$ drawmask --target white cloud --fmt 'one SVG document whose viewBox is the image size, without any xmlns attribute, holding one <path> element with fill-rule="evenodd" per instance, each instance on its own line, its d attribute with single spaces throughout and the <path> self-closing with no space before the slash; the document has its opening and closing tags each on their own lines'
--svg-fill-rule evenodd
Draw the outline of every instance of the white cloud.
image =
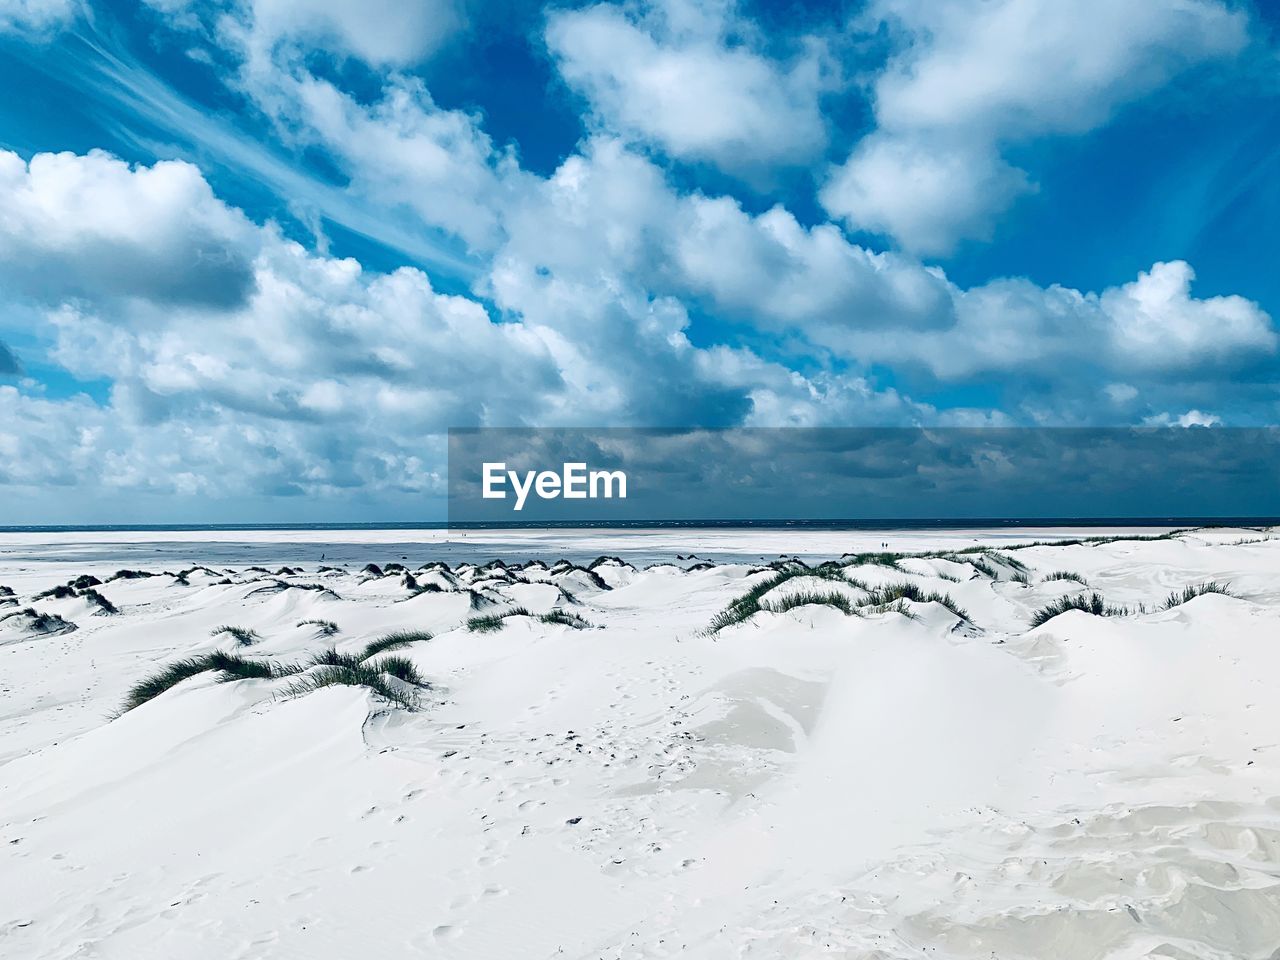
<svg viewBox="0 0 1280 960">
<path fill-rule="evenodd" d="M 894 135 L 876 132 L 860 142 L 844 165 L 836 168 L 819 193 L 826 210 L 843 218 L 860 230 L 892 236 L 908 249 L 929 253 L 950 252 L 958 238 L 991 240 L 996 219 L 1019 197 L 1035 189 L 1025 172 L 1003 161 L 992 145 L 967 143 L 924 135 Z"/>
<path fill-rule="evenodd" d="M 1166 412 L 1145 418 L 1143 422 L 1145 426 L 1164 427 L 1174 426 L 1183 428 L 1220 426 L 1222 422 L 1218 416 L 1205 413 L 1197 409 L 1192 409 L 1178 416 Z"/>
<path fill-rule="evenodd" d="M 1190 290 L 1195 274 L 1188 263 L 1179 261 L 1155 264 L 1150 271 L 1140 274 L 1137 280 L 1103 294 L 1099 305 L 1109 320 L 1113 347 L 1135 364 L 1150 368 L 1208 366 L 1240 356 L 1272 354 L 1276 351 L 1277 337 L 1270 318 L 1257 304 L 1239 296 L 1214 297 L 1201 300 L 1191 297 Z"/>
<path fill-rule="evenodd" d="M 1061 384 L 1087 380 L 1096 396 L 1098 370 L 1113 378 L 1173 381 L 1192 371 L 1239 369 L 1275 354 L 1279 342 L 1271 319 L 1257 304 L 1239 297 L 1195 298 L 1191 291 L 1192 269 L 1183 262 L 1158 264 L 1132 282 L 1095 293 L 1011 278 L 965 289 L 911 257 L 871 251 L 850 242 L 831 224 L 805 228 L 781 206 L 752 217 L 733 199 L 678 194 L 655 165 L 613 140 L 598 137 L 506 213 L 508 240 L 496 257 L 487 291 L 503 309 L 583 341 L 600 343 L 595 355 L 607 359 L 623 349 L 617 326 L 632 333 L 649 329 L 635 318 L 665 303 L 661 315 L 672 318 L 660 335 L 681 342 L 687 337 L 685 304 L 698 303 L 722 321 L 736 321 L 750 331 L 766 331 L 800 357 L 827 354 L 847 364 L 921 370 L 940 382 L 954 382 L 999 372 L 1012 384 L 1028 379 Z M 605 322 L 604 312 L 631 303 L 616 323 Z"/>
<path fill-rule="evenodd" d="M 327 82 L 305 75 L 295 77 L 275 76 L 288 99 L 280 112 L 299 139 L 322 143 L 352 180 L 349 190 L 385 209 L 408 209 L 422 222 L 460 237 L 473 248 L 490 249 L 497 240 L 498 208 L 503 204 L 507 178 L 518 179 L 519 171 L 509 155 L 495 151 L 476 118 L 460 111 L 439 109 L 419 80 L 400 78 L 389 83 L 378 101 L 364 105 Z"/>
<path fill-rule="evenodd" d="M 950 322 L 951 292 L 943 274 L 891 253 L 876 253 L 848 242 L 835 225 L 823 224 L 807 229 L 780 205 L 756 217 L 746 214 L 736 202 L 725 197 L 711 199 L 696 195 L 682 200 L 671 228 L 672 263 L 679 268 L 678 281 L 693 293 L 709 296 L 721 314 L 747 319 L 766 329 L 798 331 L 821 339 L 824 328 L 875 330 L 934 327 Z"/>
<path fill-rule="evenodd" d="M 163 162 L 136 169 L 100 151 L 83 156 L 68 153 L 35 155 L 29 163 L 14 153 L 0 150 L 0 284 L 45 299 L 79 295 L 141 296 L 161 301 L 232 304 L 245 296 L 252 279 L 249 265 L 257 231 L 242 214 L 218 201 L 196 167 L 180 162 Z"/>
<path fill-rule="evenodd" d="M 463 24 L 460 11 L 452 0 L 251 0 L 253 31 L 268 45 L 285 38 L 303 41 L 321 48 L 341 50 L 376 65 L 409 65 L 423 60 Z"/>
<path fill-rule="evenodd" d="M 1021 279 L 1000 280 L 966 290 L 954 287 L 954 324 L 929 335 L 906 334 L 891 340 L 851 330 L 842 348 L 864 360 L 907 365 L 920 363 L 941 380 L 961 380 L 995 372 L 1053 380 L 1075 377 L 1093 379 L 1098 371 L 1168 380 L 1196 370 L 1200 373 L 1256 364 L 1260 358 L 1273 356 L 1280 342 L 1270 317 L 1257 304 L 1240 297 L 1194 298 L 1189 287 L 1194 274 L 1186 262 L 1158 263 L 1131 283 L 1092 294 L 1054 285 L 1046 289 Z"/>
<path fill-rule="evenodd" d="M 883 415 L 910 418 L 918 411 L 894 393 L 880 394 L 858 377 L 805 376 L 736 348 L 695 348 L 686 335 L 690 319 L 679 298 L 651 293 L 641 280 L 655 264 L 649 228 L 671 210 L 674 196 L 651 164 L 607 141 L 522 197 L 493 274 L 492 293 L 507 316 L 497 321 L 476 299 L 439 293 L 419 269 L 369 274 L 356 261 L 315 255 L 217 201 L 194 167 L 181 163 L 132 168 L 104 154 L 36 156 L 29 166 L 10 156 L 0 166 L 9 192 L 0 273 L 11 270 L 25 240 L 35 242 L 75 283 L 32 285 L 23 296 L 43 305 L 42 333 L 52 339 L 43 356 L 82 380 L 107 379 L 112 385 L 109 403 L 47 400 L 9 388 L 0 397 L 0 445 L 12 455 L 6 482 L 27 487 L 95 482 L 95 489 L 206 497 L 424 490 L 437 482 L 440 451 L 424 452 L 425 439 L 450 426 L 475 424 L 816 422 Z M 154 235 L 155 248 L 168 244 L 180 258 L 194 255 L 191 237 L 216 237 L 222 253 L 248 265 L 250 278 L 237 298 L 173 298 L 164 278 L 173 265 L 142 240 Z M 127 281 L 95 274 L 104 246 L 120 248 Z M 613 221 L 612 245 L 599 243 L 603 224 Z"/>
<path fill-rule="evenodd" d="M 1103 392 L 1112 403 L 1119 405 L 1123 405 L 1137 398 L 1139 394 L 1138 389 L 1130 384 L 1122 383 L 1111 383 L 1103 388 Z"/>
<path fill-rule="evenodd" d="M 478 293 L 492 300 L 497 316 L 474 298 L 440 293 L 420 269 L 372 274 L 355 261 L 310 253 L 218 200 L 195 168 L 181 162 L 134 168 L 104 154 L 0 158 L 0 276 L 14 290 L 33 260 L 58 266 L 39 283 L 23 280 L 21 309 L 42 309 L 45 356 L 79 378 L 111 381 L 111 402 L 50 401 L 9 389 L 0 446 L 12 452 L 11 483 L 81 483 L 103 464 L 107 487 L 211 498 L 231 493 L 318 495 L 436 489 L 440 460 L 424 438 L 459 424 L 824 424 L 1000 421 L 991 410 L 938 410 L 876 384 L 866 371 L 880 363 L 942 384 L 999 372 L 1014 410 L 1026 382 L 1048 381 L 1054 401 L 1046 422 L 1090 417 L 1089 406 L 1063 411 L 1059 399 L 1079 393 L 1099 402 L 1098 382 L 1137 384 L 1156 409 L 1201 409 L 1206 401 L 1177 395 L 1188 371 L 1228 371 L 1277 349 L 1270 317 L 1241 297 L 1195 299 L 1185 263 L 1160 264 L 1128 284 L 1096 294 L 1008 279 L 965 290 L 909 256 L 873 252 L 851 243 L 832 225 L 805 227 L 782 207 L 751 216 L 732 199 L 679 194 L 657 165 L 615 139 L 595 138 L 546 180 L 515 172 L 494 208 L 493 254 Z M 202 285 L 172 286 L 203 250 L 248 273 L 236 297 L 211 297 Z M 740 324 L 694 338 L 694 307 Z"/>
<path fill-rule="evenodd" d="M 888 24 L 901 46 L 876 79 L 873 89 L 877 128 L 832 175 L 821 197 L 828 211 L 856 227 L 890 235 L 906 248 L 925 253 L 948 253 L 958 240 L 989 237 L 993 218 L 1032 186 L 1030 177 L 1000 157 L 1003 146 L 1043 135 L 1084 133 L 1109 121 L 1118 109 L 1161 88 L 1189 68 L 1238 53 L 1247 41 L 1247 15 L 1217 0 L 1153 0 L 1139 4 L 1097 0 L 1065 4 L 1052 0 L 877 0 L 864 15 L 864 25 Z"/>
<path fill-rule="evenodd" d="M 682 0 L 668 0 L 639 8 L 602 4 L 579 10 L 558 11 L 549 15 L 545 38 L 565 81 L 589 102 L 594 119 L 607 131 L 657 146 L 673 157 L 712 163 L 732 172 L 757 176 L 775 166 L 808 162 L 822 151 L 827 139 L 818 100 L 827 84 L 822 51 L 814 44 L 787 64 L 773 60 L 753 48 L 750 25 L 736 17 L 730 4 L 696 4 Z"/>
<path fill-rule="evenodd" d="M 343 193 L 366 217 L 370 211 L 404 236 L 441 234 L 460 239 L 472 251 L 489 251 L 498 241 L 498 211 L 522 176 L 512 152 L 495 148 L 475 114 L 438 107 L 420 78 L 395 72 L 383 76 L 378 93 L 358 98 L 310 72 L 299 48 L 264 46 L 252 27 L 233 19 L 222 20 L 220 36 L 241 58 L 239 88 L 273 121 L 282 140 L 297 148 L 320 148 L 347 179 Z"/>
<path fill-rule="evenodd" d="M 0 0 L 0 32 L 18 31 L 23 32 L 43 32 L 66 24 L 73 20 L 80 8 L 79 0 Z"/>
<path fill-rule="evenodd" d="M 415 65 L 428 58 L 447 39 L 465 26 L 460 0 L 143 0 L 147 5 L 170 17 L 176 26 L 190 28 L 198 26 L 201 19 L 232 21 L 237 31 L 258 56 L 270 56 L 276 47 L 311 48 L 356 57 L 376 67 L 399 67 Z"/>
</svg>

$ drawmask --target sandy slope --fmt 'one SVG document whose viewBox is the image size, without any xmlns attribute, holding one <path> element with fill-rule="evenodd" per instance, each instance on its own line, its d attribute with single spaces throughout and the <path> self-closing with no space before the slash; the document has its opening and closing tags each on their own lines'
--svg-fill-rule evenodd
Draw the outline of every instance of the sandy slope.
<svg viewBox="0 0 1280 960">
<path fill-rule="evenodd" d="M 32 595 L 90 571 L 103 579 L 121 563 L 0 560 L 0 581 L 16 593 L 0 615 L 30 606 L 78 625 L 71 633 L 35 635 L 26 617 L 0 621 L 0 956 L 145 958 L 330 957 L 552 958 L 727 957 L 1272 958 L 1280 951 L 1280 541 L 1254 531 L 1205 531 L 1165 540 L 1004 550 L 1028 567 L 1029 585 L 1010 579 L 1017 569 L 928 558 L 844 570 L 868 585 L 907 581 L 946 592 L 971 618 L 963 621 L 935 602 L 855 618 L 823 605 L 757 615 L 712 637 L 702 632 L 717 611 L 767 576 L 744 564 L 642 569 L 607 562 L 590 575 L 566 568 L 424 570 L 414 577 L 445 589 L 413 595 L 398 572 L 378 577 L 349 569 L 273 576 L 232 565 L 221 543 L 211 571 L 108 582 L 96 589 L 121 611 L 106 615 L 81 595 L 32 601 Z M 234 644 L 209 632 L 224 622 L 255 629 L 261 638 L 244 652 L 288 662 L 329 643 L 301 619 L 335 620 L 339 650 L 352 650 L 396 627 L 427 629 L 436 637 L 403 650 L 431 682 L 416 712 L 393 710 L 363 688 L 331 687 L 292 699 L 281 695 L 292 679 L 221 682 L 205 673 L 112 720 L 129 687 L 162 663 Z M 1041 579 L 1052 570 L 1075 570 L 1112 603 L 1156 606 L 1170 590 L 1207 580 L 1229 581 L 1238 598 L 1207 595 L 1172 609 L 1104 618 L 1073 611 L 1030 630 L 1031 612 L 1079 585 Z M 578 630 L 517 616 L 496 633 L 469 632 L 470 588 L 490 602 L 483 611 L 572 609 L 601 629 Z M 810 587 L 865 596 L 859 588 L 803 576 L 777 587 L 770 600 Z M 831 557 L 844 552 L 833 535 L 815 535 Z M 946 553 L 956 541 L 913 542 Z M 382 542 L 365 559 L 388 559 Z"/>
</svg>

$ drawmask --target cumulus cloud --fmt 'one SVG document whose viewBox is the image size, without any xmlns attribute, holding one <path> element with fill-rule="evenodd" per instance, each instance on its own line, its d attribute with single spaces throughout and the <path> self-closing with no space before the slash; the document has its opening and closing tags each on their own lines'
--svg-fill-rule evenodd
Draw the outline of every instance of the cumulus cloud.
<svg viewBox="0 0 1280 960">
<path fill-rule="evenodd" d="M 676 343 L 686 337 L 688 303 L 754 331 L 767 331 L 805 357 L 824 351 L 846 364 L 917 368 L 943 384 L 1000 372 L 1011 380 L 1072 381 L 1084 370 L 1168 381 L 1194 370 L 1239 371 L 1276 352 L 1277 336 L 1271 317 L 1257 304 L 1240 297 L 1196 298 L 1192 292 L 1193 271 L 1185 262 L 1158 263 L 1129 283 L 1093 292 L 1011 278 L 966 288 L 912 257 L 873 251 L 853 243 L 831 224 L 805 227 L 781 206 L 753 216 L 730 198 L 678 193 L 655 164 L 611 138 L 596 138 L 506 214 L 507 241 L 495 257 L 487 291 L 503 309 L 584 341 L 601 341 L 600 357 L 610 358 L 620 345 L 602 338 L 619 335 L 598 311 L 579 309 L 594 297 L 602 304 L 633 303 L 624 330 L 649 330 L 636 316 L 669 318 L 653 328 Z"/>
<path fill-rule="evenodd" d="M 46 357 L 79 379 L 111 382 L 109 402 L 47 400 L 11 390 L 1 395 L 8 417 L 0 444 L 21 464 L 6 475 L 11 484 L 70 483 L 102 464 L 103 489 L 135 489 L 178 496 L 273 495 L 435 489 L 441 455 L 424 439 L 458 425 L 583 424 L 710 424 L 917 415 L 910 403 L 855 376 L 805 375 L 736 347 L 696 347 L 686 335 L 691 321 L 681 300 L 646 286 L 666 246 L 651 247 L 648 227 L 676 198 L 653 165 L 612 142 L 602 142 L 594 153 L 573 158 L 513 207 L 489 285 L 500 319 L 474 298 L 440 293 L 420 269 L 368 272 L 356 261 L 312 253 L 216 200 L 194 167 L 181 163 L 133 167 L 101 154 L 37 156 L 28 164 L 9 162 L 16 215 L 0 252 L 0 270 L 14 276 L 22 239 L 42 234 L 43 251 L 74 283 L 31 285 L 23 295 L 42 307 L 41 328 L 52 337 Z M 156 250 L 165 243 L 190 256 L 192 246 L 186 231 L 217 238 L 225 258 L 249 266 L 239 297 L 176 296 L 161 276 L 172 267 Z M 93 275 L 103 233 L 112 223 L 120 278 Z M 98 213 L 80 217 L 66 184 L 93 184 Z M 601 225 L 615 217 L 614 245 L 600 246 Z M 51 161 L 60 172 L 49 190 L 41 173 Z M 154 231 L 157 249 L 138 242 Z M 154 190 L 155 206 L 141 201 Z"/>
<path fill-rule="evenodd" d="M 959 240 L 989 237 L 993 217 L 1034 186 L 1031 177 L 1002 158 L 1003 147 L 1039 136 L 1083 133 L 1107 122 L 1121 107 L 1156 90 L 1190 68 L 1237 54 L 1247 42 L 1247 16 L 1219 0 L 1157 0 L 1147 3 L 1116 3 L 1106 0 L 1066 4 L 1048 0 L 876 0 L 864 15 L 864 26 L 886 25 L 898 39 L 899 49 L 873 83 L 876 128 L 832 174 L 821 196 L 826 209 L 854 227 L 890 235 L 904 247 L 923 253 L 948 253 Z"/>
<path fill-rule="evenodd" d="M 251 0 L 252 27 L 267 44 L 286 38 L 308 41 L 318 46 L 341 50 L 376 65 L 403 65 L 419 62 L 435 50 L 441 42 L 462 25 L 460 9 L 451 0 L 291 0 Z"/>
<path fill-rule="evenodd" d="M 79 10 L 79 0 L 0 0 L 0 32 L 43 32 L 65 24 L 73 20 Z"/>
<path fill-rule="evenodd" d="M 814 40 L 788 63 L 774 60 L 757 50 L 750 24 L 738 17 L 729 3 L 696 4 L 683 0 L 667 0 L 634 7 L 605 4 L 550 14 L 545 39 L 565 82 L 588 101 L 594 120 L 606 131 L 656 146 L 675 158 L 708 162 L 733 172 L 758 174 L 775 166 L 807 162 L 821 152 L 827 139 L 818 99 L 829 82 L 823 52 Z"/>
<path fill-rule="evenodd" d="M 320 492 L 359 488 L 387 490 L 425 484 L 439 465 L 425 438 L 452 425 L 522 423 L 551 415 L 565 392 L 560 369 L 541 335 L 519 322 L 498 323 L 473 299 L 443 294 L 416 268 L 369 274 L 356 261 L 314 255 L 215 199 L 196 168 L 181 162 L 135 168 L 98 153 L 34 157 L 29 165 L 10 155 L 0 161 L 6 192 L 0 224 L 0 277 L 18 278 L 33 261 L 58 266 L 20 291 L 29 303 L 45 303 L 42 330 L 52 338 L 47 357 L 78 378 L 111 381 L 110 402 L 44 400 L 5 387 L 2 447 L 11 454 L 8 483 L 59 483 L 94 474 L 97 457 L 106 487 L 135 487 L 184 495 L 238 492 Z M 211 250 L 216 276 L 237 281 L 237 296 L 208 295 L 196 261 Z M 103 271 L 103 257 L 111 257 L 112 276 Z"/>
<path fill-rule="evenodd" d="M 1139 393 L 1138 389 L 1130 384 L 1122 383 L 1110 383 L 1103 388 L 1103 392 L 1113 404 L 1126 404 L 1138 397 Z"/>
<path fill-rule="evenodd" d="M 234 304 L 243 300 L 252 284 L 251 261 L 257 231 L 242 214 L 219 201 L 197 169 L 183 162 L 163 162 L 136 169 L 106 153 L 36 155 L 29 163 L 10 151 L 0 153 L 0 285 L 46 300 L 77 296 L 135 296 L 168 303 Z"/>
<path fill-rule="evenodd" d="M 1279 340 L 1270 316 L 1257 304 L 1240 297 L 1195 298 L 1190 291 L 1194 273 L 1186 262 L 1158 263 L 1129 283 L 1093 294 L 1059 286 L 1043 288 L 1023 279 L 1005 279 L 968 289 L 953 288 L 954 320 L 948 328 L 926 336 L 907 335 L 888 341 L 851 331 L 844 348 L 868 360 L 922 365 L 941 380 L 963 380 L 990 373 L 1022 374 L 1055 380 L 1053 369 L 1070 369 L 1070 376 L 1093 378 L 1098 371 L 1165 379 L 1196 372 L 1254 366 L 1261 357 L 1274 356 Z M 1075 367 L 1062 368 L 1063 361 L 1074 361 Z"/>
<path fill-rule="evenodd" d="M 1187 262 L 1156 263 L 1149 272 L 1142 273 L 1135 281 L 1104 293 L 1098 304 L 1109 321 L 1113 349 L 1139 366 L 1176 369 L 1190 365 L 1207 366 L 1244 356 L 1273 354 L 1277 347 L 1277 336 L 1269 316 L 1255 303 L 1239 296 L 1222 296 L 1198 300 L 1189 293 L 1195 273 Z"/>
<path fill-rule="evenodd" d="M 500 209 L 512 181 L 521 178 L 514 160 L 508 153 L 496 151 L 475 117 L 460 111 L 439 109 L 420 80 L 400 77 L 388 84 L 377 101 L 362 104 L 330 83 L 307 75 L 274 70 L 257 90 L 264 101 L 275 105 L 276 114 L 296 140 L 322 145 L 350 178 L 349 191 L 388 210 L 408 209 L 420 222 L 462 238 L 472 249 L 489 250 L 497 242 Z"/>
<path fill-rule="evenodd" d="M 826 223 L 805 229 L 787 209 L 778 207 L 752 217 L 733 199 L 692 196 L 680 202 L 671 224 L 670 244 L 678 283 L 689 292 L 708 298 L 720 314 L 748 321 L 767 330 L 801 332 L 821 343 L 828 338 L 822 331 L 930 328 L 951 323 L 951 290 L 942 273 L 922 267 L 918 262 L 890 253 L 878 253 L 849 242 L 835 226 Z"/>
<path fill-rule="evenodd" d="M 149 6 L 170 17 L 180 26 L 194 26 L 202 20 L 233 19 L 240 35 L 258 54 L 265 56 L 283 44 L 296 48 L 311 47 L 358 58 L 377 67 L 402 67 L 419 63 L 435 52 L 444 41 L 465 25 L 460 3 L 451 0 L 229 0 L 143 0 Z"/>
<path fill-rule="evenodd" d="M 1220 426 L 1222 422 L 1220 417 L 1212 414 L 1205 413 L 1197 409 L 1192 409 L 1180 415 L 1175 415 L 1165 412 L 1145 418 L 1143 422 L 1145 426 L 1162 427 L 1168 427 L 1172 426 L 1185 428 L 1194 427 L 1207 427 Z"/>
<path fill-rule="evenodd" d="M 959 238 L 990 241 L 998 218 L 1019 197 L 1035 189 L 1027 173 L 1005 162 L 991 144 L 972 144 L 953 137 L 938 137 L 927 133 L 895 134 L 876 132 L 859 143 L 845 163 L 835 169 L 819 193 L 825 208 L 857 229 L 894 237 L 903 247 L 924 253 L 947 253 Z"/>
</svg>

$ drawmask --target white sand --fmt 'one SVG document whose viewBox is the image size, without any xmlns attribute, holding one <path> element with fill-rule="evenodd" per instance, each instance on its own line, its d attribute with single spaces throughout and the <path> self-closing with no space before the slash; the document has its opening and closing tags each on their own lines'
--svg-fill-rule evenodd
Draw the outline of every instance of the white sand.
<svg viewBox="0 0 1280 960">
<path fill-rule="evenodd" d="M 462 577 L 498 600 L 545 612 L 569 589 L 593 631 L 514 618 L 496 633 L 468 633 L 466 592 L 409 594 L 398 576 L 367 578 L 359 567 L 412 549 L 415 568 L 444 537 L 417 532 L 353 534 L 2 535 L 0 577 L 19 602 L 76 623 L 73 633 L 34 636 L 23 617 L 0 621 L 0 958 L 53 958 L 713 958 L 1274 958 L 1280 951 L 1280 540 L 1252 531 L 1209 531 L 1156 541 L 1028 548 L 1010 553 L 1030 568 L 1030 586 L 943 560 L 903 560 L 901 572 L 865 565 L 846 572 L 871 584 L 906 581 L 946 592 L 972 616 L 970 625 L 934 603 L 858 618 L 819 605 L 757 616 L 712 638 L 701 634 L 713 615 L 763 577 L 742 563 L 699 570 L 600 568 L 614 589 L 601 590 L 580 573 L 525 572 L 537 584 Z M 432 683 L 416 712 L 395 711 L 363 688 L 333 687 L 286 700 L 287 679 L 220 683 L 205 673 L 112 720 L 129 687 L 167 661 L 236 645 L 209 632 L 224 622 L 258 631 L 248 654 L 290 661 L 324 646 L 303 618 L 336 620 L 338 649 L 353 650 L 393 628 L 430 629 L 436 638 L 402 650 Z M 957 549 L 979 537 L 1001 545 L 1046 534 L 719 533 L 490 535 L 478 549 L 492 556 L 631 554 L 836 556 L 891 541 L 896 549 Z M 1228 581 L 1239 598 L 1206 595 L 1171 610 L 1102 618 L 1071 611 L 1032 631 L 1031 612 L 1079 585 L 1040 578 L 1061 569 L 1079 572 L 1112 603 L 1158 605 L 1171 590 L 1208 580 Z M 98 588 L 121 612 L 100 616 L 83 596 L 33 601 L 32 595 L 83 573 L 106 574 L 175 551 L 218 572 L 112 581 Z M 349 571 L 280 577 L 331 589 L 263 591 L 245 559 L 341 543 L 364 554 Z M 779 586 L 776 596 L 832 582 L 806 579 Z"/>
</svg>

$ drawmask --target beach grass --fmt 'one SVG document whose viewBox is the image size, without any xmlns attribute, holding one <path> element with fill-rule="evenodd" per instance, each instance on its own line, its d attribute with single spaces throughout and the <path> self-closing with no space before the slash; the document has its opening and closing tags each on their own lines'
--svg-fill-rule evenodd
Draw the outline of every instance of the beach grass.
<svg viewBox="0 0 1280 960">
<path fill-rule="evenodd" d="M 1072 581 L 1086 587 L 1089 586 L 1087 579 L 1080 574 L 1072 571 L 1062 570 L 1051 572 L 1042 578 L 1042 582 L 1061 581 Z"/>
<path fill-rule="evenodd" d="M 220 672 L 219 680 L 223 682 L 245 679 L 273 679 L 298 673 L 303 668 L 295 664 L 280 664 L 273 661 L 254 659 L 215 650 L 209 654 L 185 658 L 171 662 L 137 683 L 128 692 L 121 712 L 127 711 L 151 700 L 185 680 L 202 673 L 216 671 Z"/>
<path fill-rule="evenodd" d="M 1197 597 L 1209 594 L 1216 594 L 1233 597 L 1237 596 L 1230 591 L 1226 585 L 1214 581 L 1210 581 L 1195 585 L 1190 585 L 1179 591 L 1172 591 L 1159 609 L 1168 610 L 1190 601 Z"/>
<path fill-rule="evenodd" d="M 582 617 L 574 613 L 560 609 L 554 609 L 537 617 L 541 623 L 567 626 L 575 629 L 590 629 L 595 626 Z"/>
<path fill-rule="evenodd" d="M 261 639 L 254 630 L 231 625 L 220 625 L 210 632 L 212 636 L 229 635 L 233 638 L 242 646 L 249 646 Z"/>
<path fill-rule="evenodd" d="M 517 616 L 534 616 L 531 612 L 522 606 L 518 606 L 499 613 L 469 618 L 466 625 L 469 631 L 482 633 L 499 631 L 503 626 L 503 621 L 507 618 Z"/>
<path fill-rule="evenodd" d="M 1057 598 L 1036 611 L 1032 616 L 1031 627 L 1038 627 L 1058 616 L 1072 610 L 1078 610 L 1096 616 L 1122 616 L 1131 612 L 1127 607 L 1108 604 L 1097 591 L 1087 594 L 1073 594 Z"/>
<path fill-rule="evenodd" d="M 337 624 L 331 620 L 319 619 L 305 619 L 298 622 L 296 626 L 300 628 L 306 626 L 315 626 L 322 636 L 332 636 L 339 632 L 339 628 Z"/>
<path fill-rule="evenodd" d="M 360 659 L 365 660 L 382 652 L 402 648 L 418 642 L 425 642 L 430 640 L 434 637 L 430 632 L 418 630 L 401 630 L 387 634 L 368 643 L 363 649 Z"/>
<path fill-rule="evenodd" d="M 287 698 L 298 697 L 317 690 L 332 686 L 352 686 L 365 687 L 395 706 L 411 711 L 417 707 L 417 699 L 412 693 L 389 682 L 388 675 L 378 667 L 362 663 L 344 664 L 322 665 L 290 684 L 281 694 Z"/>
<path fill-rule="evenodd" d="M 775 601 L 764 600 L 760 604 L 760 609 L 768 612 L 781 613 L 807 605 L 819 605 L 832 607 L 847 615 L 861 615 L 858 607 L 849 596 L 838 591 L 826 591 L 804 590 L 783 597 Z"/>
<path fill-rule="evenodd" d="M 956 603 L 948 594 L 938 591 L 929 591 L 913 583 L 904 581 L 870 589 L 867 599 L 858 605 L 884 608 L 898 601 L 909 601 L 917 603 L 938 603 L 956 616 L 966 621 L 970 620 L 967 611 Z"/>
<path fill-rule="evenodd" d="M 743 623 L 762 610 L 763 598 L 771 591 L 790 580 L 804 576 L 843 582 L 855 587 L 865 587 L 862 583 L 844 574 L 842 565 L 824 564 L 810 568 L 800 562 L 786 566 L 752 587 L 745 593 L 729 603 L 727 607 L 713 617 L 705 632 L 709 635 L 713 635 L 728 627 Z"/>
<path fill-rule="evenodd" d="M 393 655 L 380 658 L 374 666 L 380 671 L 406 683 L 424 687 L 429 686 L 410 659 L 402 656 Z"/>
</svg>

